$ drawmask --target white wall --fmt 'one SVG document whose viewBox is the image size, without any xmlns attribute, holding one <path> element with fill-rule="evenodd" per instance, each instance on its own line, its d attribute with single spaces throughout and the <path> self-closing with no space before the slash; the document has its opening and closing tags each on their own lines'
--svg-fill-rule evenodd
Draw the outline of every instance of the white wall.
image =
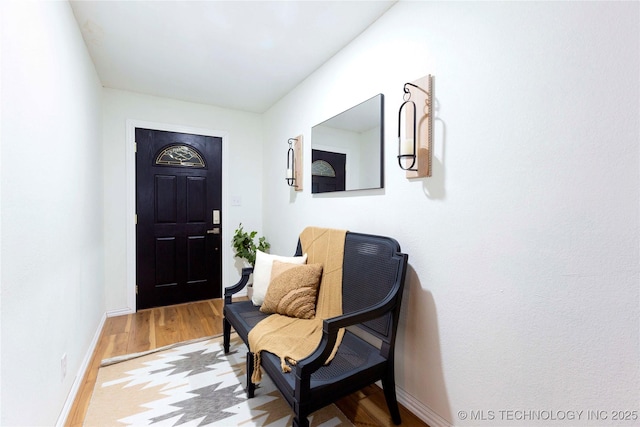
<svg viewBox="0 0 640 427">
<path fill-rule="evenodd" d="M 379 170 L 380 160 L 379 154 L 380 148 L 380 128 L 377 127 L 364 132 L 359 135 L 360 158 L 358 167 L 359 173 L 359 188 L 376 188 L 380 187 L 380 174 Z M 373 168 L 369 165 L 379 165 Z"/>
<path fill-rule="evenodd" d="M 2 152 L 0 182 L 2 187 L 1 202 L 1 322 L 2 360 L 0 385 L 3 389 L 0 425 L 54 425 L 105 311 L 103 272 L 101 124 L 101 87 L 68 2 L 6 2 L 2 5 Z M 62 380 L 61 361 L 63 354 L 67 354 L 67 376 Z"/>
<path fill-rule="evenodd" d="M 132 177 L 135 170 L 132 155 L 132 150 L 127 154 L 127 121 L 144 122 L 181 131 L 192 129 L 219 132 L 223 139 L 223 200 L 222 223 L 223 254 L 223 285 L 227 286 L 236 282 L 240 276 L 241 262 L 235 259 L 231 244 L 231 238 L 236 227 L 241 221 L 245 230 L 256 230 L 262 233 L 261 163 L 262 145 L 262 118 L 260 114 L 249 113 L 111 89 L 103 89 L 103 150 L 105 219 L 104 224 L 106 297 L 108 311 L 114 313 L 135 310 L 135 302 L 127 285 L 131 280 L 127 272 L 135 264 L 135 241 L 128 247 L 127 239 L 133 237 L 133 205 L 127 203 L 127 194 L 134 195 L 135 183 Z M 231 199 L 240 200 L 240 205 L 232 204 Z M 128 216 L 128 205 L 132 209 Z"/>
<path fill-rule="evenodd" d="M 311 224 L 393 236 L 409 256 L 410 267 L 397 346 L 397 378 L 402 400 L 413 404 L 432 425 L 549 425 L 549 421 L 509 420 L 507 410 L 585 411 L 574 425 L 597 425 L 601 422 L 586 420 L 588 410 L 639 410 L 639 206 L 639 98 L 639 4 L 635 2 L 400 2 L 355 40 L 265 114 L 264 228 L 274 253 L 292 253 L 299 231 Z M 310 130 L 313 125 L 379 92 L 385 93 L 385 190 L 314 196 L 310 195 Z M 396 121 L 404 83 L 434 73 L 436 102 L 434 177 L 409 181 L 397 166 Z M 302 133 L 305 137 L 304 193 L 294 193 L 281 181 L 287 138 Z M 469 411 L 484 411 L 485 422 Z"/>
</svg>

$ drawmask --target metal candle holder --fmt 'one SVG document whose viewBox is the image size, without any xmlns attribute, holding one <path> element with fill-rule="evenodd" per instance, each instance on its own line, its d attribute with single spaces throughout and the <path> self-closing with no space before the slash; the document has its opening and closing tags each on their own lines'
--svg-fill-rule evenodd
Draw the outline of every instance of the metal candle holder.
<svg viewBox="0 0 640 427">
<path fill-rule="evenodd" d="M 296 186 L 295 161 L 295 154 L 293 144 L 298 139 L 294 138 L 289 138 L 288 141 L 289 147 L 287 153 L 287 172 L 286 181 L 288 185 L 292 187 Z"/>
</svg>

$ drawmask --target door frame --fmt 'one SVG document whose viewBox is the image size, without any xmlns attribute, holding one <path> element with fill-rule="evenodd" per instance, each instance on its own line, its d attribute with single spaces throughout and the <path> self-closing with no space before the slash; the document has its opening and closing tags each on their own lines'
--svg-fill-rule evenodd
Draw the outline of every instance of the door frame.
<svg viewBox="0 0 640 427">
<path fill-rule="evenodd" d="M 222 285 L 227 282 L 228 271 L 225 262 L 231 255 L 231 245 L 224 245 L 229 224 L 228 211 L 228 175 L 226 166 L 228 162 L 228 155 L 229 133 L 224 131 L 173 124 L 127 119 L 126 124 L 126 155 L 125 159 L 126 175 L 126 286 L 128 313 L 136 313 L 136 227 L 135 220 L 136 190 L 135 179 L 136 175 L 135 152 L 135 128 L 145 128 L 155 130 L 218 137 L 222 138 L 222 186 L 221 190 L 222 202 L 222 231 L 221 235 L 222 247 L 221 261 L 222 271 Z M 127 314 L 120 310 L 118 314 Z"/>
</svg>

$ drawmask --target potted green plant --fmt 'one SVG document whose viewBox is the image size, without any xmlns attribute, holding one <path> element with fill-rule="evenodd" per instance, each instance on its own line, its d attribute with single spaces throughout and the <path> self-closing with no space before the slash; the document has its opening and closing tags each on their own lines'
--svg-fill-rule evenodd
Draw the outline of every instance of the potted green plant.
<svg viewBox="0 0 640 427">
<path fill-rule="evenodd" d="M 255 266 L 256 252 L 258 250 L 265 252 L 270 248 L 270 244 L 266 240 L 264 236 L 259 237 L 257 244 L 254 240 L 258 232 L 256 231 L 247 232 L 243 230 L 242 223 L 240 223 L 234 234 L 232 242 L 237 258 L 245 259 L 251 266 Z"/>
</svg>

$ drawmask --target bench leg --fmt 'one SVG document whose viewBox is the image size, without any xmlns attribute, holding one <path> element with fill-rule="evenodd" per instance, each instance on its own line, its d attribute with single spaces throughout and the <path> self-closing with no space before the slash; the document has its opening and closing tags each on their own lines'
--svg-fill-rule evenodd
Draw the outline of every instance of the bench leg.
<svg viewBox="0 0 640 427">
<path fill-rule="evenodd" d="M 309 427 L 309 422 L 307 416 L 309 415 L 306 405 L 302 405 L 298 402 L 294 400 L 292 407 L 294 413 L 294 417 L 292 423 L 292 427 Z"/>
<path fill-rule="evenodd" d="M 382 384 L 386 402 L 392 419 L 395 425 L 401 425 L 401 418 L 397 401 L 395 386 L 395 377 L 394 375 L 393 366 L 391 366 L 386 374 L 382 379 Z"/>
<path fill-rule="evenodd" d="M 248 352 L 246 358 L 246 364 L 247 386 L 247 394 L 248 398 L 253 398 L 255 394 L 255 384 L 251 382 L 251 378 L 253 374 L 254 366 L 254 356 L 252 352 Z"/>
<path fill-rule="evenodd" d="M 298 416 L 297 413 L 294 417 L 292 425 L 294 427 L 309 427 L 309 422 L 307 417 L 305 416 Z"/>
<path fill-rule="evenodd" d="M 225 354 L 229 353 L 230 349 L 230 341 L 231 325 L 227 320 L 226 318 L 223 318 L 223 340 L 224 352 Z"/>
</svg>

